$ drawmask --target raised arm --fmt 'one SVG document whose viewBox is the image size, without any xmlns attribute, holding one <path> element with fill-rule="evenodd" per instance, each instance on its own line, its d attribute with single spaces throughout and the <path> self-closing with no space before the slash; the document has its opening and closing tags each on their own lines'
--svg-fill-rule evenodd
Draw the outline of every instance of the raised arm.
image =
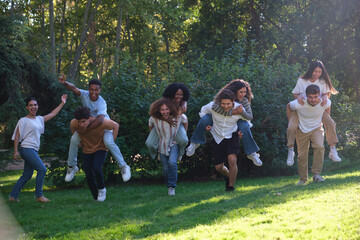
<svg viewBox="0 0 360 240">
<path fill-rule="evenodd" d="M 73 92 L 76 96 L 80 96 L 81 95 L 81 91 L 73 84 L 66 81 L 66 78 L 64 74 L 61 74 L 59 78 L 58 79 L 59 82 L 65 86 L 68 90 Z"/>
<path fill-rule="evenodd" d="M 61 102 L 59 106 L 55 108 L 52 112 L 44 116 L 43 115 L 44 121 L 45 122 L 46 122 L 50 120 L 57 115 L 65 104 L 67 99 L 67 95 L 65 93 L 61 98 Z"/>
</svg>

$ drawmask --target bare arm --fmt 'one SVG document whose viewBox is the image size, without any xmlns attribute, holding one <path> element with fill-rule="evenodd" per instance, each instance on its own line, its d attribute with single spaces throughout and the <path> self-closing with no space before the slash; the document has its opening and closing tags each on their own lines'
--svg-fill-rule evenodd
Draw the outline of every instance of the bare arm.
<svg viewBox="0 0 360 240">
<path fill-rule="evenodd" d="M 105 115 L 99 114 L 101 115 L 99 115 L 91 122 L 87 128 L 88 129 L 92 129 L 97 127 L 103 123 L 104 121 Z"/>
<path fill-rule="evenodd" d="M 184 123 L 183 124 L 184 127 L 186 132 L 187 132 L 188 126 L 188 122 Z"/>
<path fill-rule="evenodd" d="M 114 121 L 112 121 L 113 130 L 112 128 L 113 132 L 113 136 L 115 142 L 116 136 L 117 138 L 119 128 L 119 124 Z"/>
<path fill-rule="evenodd" d="M 18 152 L 19 139 L 20 137 L 19 128 L 17 128 L 16 131 L 14 142 L 14 154 L 13 156 L 14 160 L 18 160 L 19 153 Z"/>
<path fill-rule="evenodd" d="M 58 79 L 59 82 L 65 86 L 68 90 L 73 92 L 76 96 L 80 96 L 81 94 L 80 90 L 73 84 L 66 81 L 65 75 L 63 74 L 61 74 L 61 75 Z"/>
<path fill-rule="evenodd" d="M 290 116 L 293 110 L 291 110 L 290 105 L 289 103 L 287 104 L 286 113 L 288 120 L 290 119 Z"/>
<path fill-rule="evenodd" d="M 149 126 L 149 132 L 151 132 L 151 130 L 152 130 L 154 126 Z"/>
<path fill-rule="evenodd" d="M 45 122 L 46 122 L 50 120 L 57 115 L 65 104 L 67 99 L 67 95 L 65 93 L 63 96 L 62 94 L 61 101 L 62 101 L 59 106 L 55 108 L 52 112 L 44 116 L 43 115 L 44 121 Z"/>
</svg>

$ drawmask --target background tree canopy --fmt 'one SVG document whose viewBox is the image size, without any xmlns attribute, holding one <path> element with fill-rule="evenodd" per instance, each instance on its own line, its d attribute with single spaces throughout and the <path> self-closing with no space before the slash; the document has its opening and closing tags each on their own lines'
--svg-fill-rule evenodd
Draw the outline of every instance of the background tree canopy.
<svg viewBox="0 0 360 240">
<path fill-rule="evenodd" d="M 339 94 L 332 97 L 332 115 L 337 124 L 337 130 L 341 141 L 339 145 L 342 155 L 356 159 L 359 153 L 359 119 L 360 87 L 359 83 L 360 59 L 360 2 L 356 0 L 275 0 L 271 1 L 261 0 L 131 0 L 104 1 L 100 0 L 49 0 L 16 1 L 5 0 L 0 3 L 0 77 L 2 87 L 0 101 L 0 148 L 12 148 L 10 137 L 18 119 L 25 114 L 23 99 L 31 94 L 39 99 L 39 114 L 45 114 L 59 103 L 60 95 L 67 90 L 57 83 L 57 76 L 62 72 L 78 87 L 85 88 L 89 79 L 99 77 L 103 82 L 102 96 L 107 100 L 109 115 L 121 125 L 117 141 L 126 159 L 141 176 L 150 176 L 160 165 L 149 158 L 144 144 L 147 134 L 148 111 L 150 103 L 159 97 L 166 85 L 172 82 L 182 82 L 189 86 L 191 93 L 188 115 L 190 137 L 199 118 L 197 114 L 202 105 L 208 103 L 220 88 L 232 79 L 241 78 L 251 83 L 255 97 L 252 103 L 254 118 L 252 131 L 261 151 L 264 167 L 255 169 L 243 159 L 243 174 L 291 174 L 295 169 L 285 167 L 286 148 L 285 143 L 286 126 L 285 105 L 292 99 L 291 92 L 298 77 L 306 71 L 310 61 L 318 59 L 323 61 Z M 73 111 L 80 103 L 71 95 L 69 103 L 58 117 L 47 124 L 41 151 L 45 153 L 53 153 L 61 159 L 66 159 L 70 133 L 68 127 Z M 190 176 L 211 174 L 210 155 L 207 146 L 191 158 L 185 157 L 180 164 L 180 171 Z M 65 164 L 61 161 L 51 164 L 54 177 Z M 110 161 L 105 167 L 111 177 L 116 168 Z"/>
</svg>

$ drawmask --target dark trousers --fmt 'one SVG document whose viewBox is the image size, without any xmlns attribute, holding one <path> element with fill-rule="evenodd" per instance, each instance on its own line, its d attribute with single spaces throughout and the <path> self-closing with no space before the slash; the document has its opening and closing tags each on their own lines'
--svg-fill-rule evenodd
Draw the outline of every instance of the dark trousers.
<svg viewBox="0 0 360 240">
<path fill-rule="evenodd" d="M 84 171 L 85 171 L 87 182 L 91 192 L 95 200 L 97 199 L 98 195 L 98 189 L 103 189 L 105 186 L 104 177 L 102 169 L 102 167 L 107 155 L 107 151 L 101 150 L 91 154 L 83 154 L 83 162 L 82 166 Z"/>
</svg>

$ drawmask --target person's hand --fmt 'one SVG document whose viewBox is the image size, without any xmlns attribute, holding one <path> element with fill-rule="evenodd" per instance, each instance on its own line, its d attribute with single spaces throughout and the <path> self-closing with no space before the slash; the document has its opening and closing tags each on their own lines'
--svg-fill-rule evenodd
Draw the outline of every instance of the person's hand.
<svg viewBox="0 0 360 240">
<path fill-rule="evenodd" d="M 212 127 L 213 126 L 210 125 L 206 126 L 206 131 L 211 131 Z"/>
<path fill-rule="evenodd" d="M 327 100 L 328 100 L 326 95 L 322 97 L 321 107 L 322 106 L 323 106 L 327 104 Z"/>
<path fill-rule="evenodd" d="M 297 99 L 299 104 L 302 105 L 306 104 L 304 102 L 304 98 L 301 96 L 300 95 L 298 99 Z"/>
<path fill-rule="evenodd" d="M 66 104 L 67 96 L 67 94 L 65 94 L 61 96 L 61 99 L 62 103 Z"/>
<path fill-rule="evenodd" d="M 233 108 L 232 115 L 239 115 L 243 113 L 244 111 L 242 104 L 239 105 L 239 106 L 234 109 Z"/>
<path fill-rule="evenodd" d="M 14 151 L 13 158 L 15 160 L 19 160 L 19 157 L 18 159 L 19 155 L 18 151 Z"/>
<path fill-rule="evenodd" d="M 66 80 L 66 78 L 64 74 L 62 72 L 61 74 L 58 79 L 58 80 L 61 84 L 65 84 Z"/>
<path fill-rule="evenodd" d="M 243 134 L 241 131 L 238 131 L 238 135 L 240 139 L 242 138 Z"/>
</svg>

